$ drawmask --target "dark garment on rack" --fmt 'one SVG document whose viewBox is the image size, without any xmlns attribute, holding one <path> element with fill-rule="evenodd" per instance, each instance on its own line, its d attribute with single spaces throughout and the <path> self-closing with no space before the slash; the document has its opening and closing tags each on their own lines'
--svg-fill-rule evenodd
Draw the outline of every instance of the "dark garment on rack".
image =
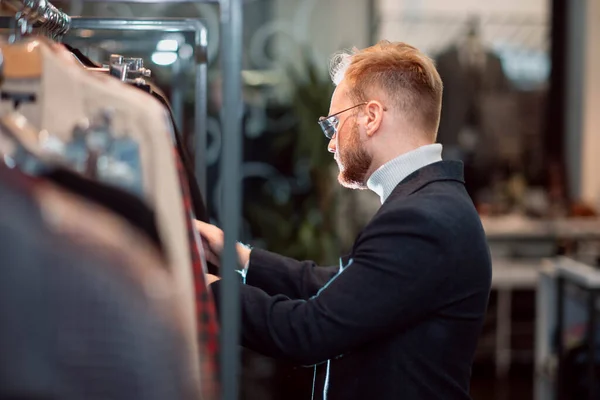
<svg viewBox="0 0 600 400">
<path fill-rule="evenodd" d="M 97 181 L 93 181 L 65 169 L 56 169 L 46 173 L 42 177 L 49 180 L 67 190 L 89 200 L 97 203 L 110 210 L 129 222 L 131 225 L 147 236 L 156 247 L 164 254 L 164 250 L 156 223 L 156 219 L 155 212 L 143 201 L 137 197 L 118 188 L 101 183 Z"/>
<path fill-rule="evenodd" d="M 162 92 L 152 82 L 145 85 L 135 85 L 139 88 L 149 93 L 161 103 L 168 112 L 174 131 L 176 142 L 176 149 L 183 169 L 180 171 L 183 175 L 188 185 L 191 204 L 194 214 L 194 218 L 201 221 L 209 222 L 209 216 L 208 211 L 202 197 L 196 178 L 192 161 L 183 144 L 183 137 L 180 133 L 175 122 L 171 107 L 168 101 Z M 219 275 L 219 269 L 211 263 L 207 263 L 207 268 L 209 273 Z"/>
<path fill-rule="evenodd" d="M 175 122 L 171 107 L 166 97 L 158 87 L 149 82 L 145 85 L 137 85 L 135 86 L 147 92 L 160 102 L 168 112 L 174 131 L 176 142 L 177 151 L 184 167 L 185 177 L 190 189 L 191 202 L 196 219 L 206 222 L 210 221 L 206 205 L 204 201 L 199 187 L 196 178 L 191 157 L 186 150 L 183 137 Z"/>
<path fill-rule="evenodd" d="M 478 214 L 464 187 L 462 162 L 440 161 L 420 169 L 401 182 L 358 236 L 348 257 L 344 257 L 336 267 L 320 267 L 309 261 L 302 262 L 254 248 L 251 253 L 246 285 L 240 285 L 242 330 L 242 345 L 265 355 L 305 365 L 324 363 L 329 379 L 318 381 L 314 398 L 335 400 L 368 399 L 388 399 L 421 400 L 426 399 L 469 400 L 471 368 L 486 311 L 491 282 L 491 261 L 485 234 Z M 211 284 L 218 303 L 222 289 L 221 281 Z"/>
<path fill-rule="evenodd" d="M 89 68 L 100 68 L 103 66 L 102 65 L 92 60 L 81 52 L 80 50 L 69 45 L 70 44 L 63 43 L 63 46 L 74 55 L 75 55 L 80 62 L 85 66 Z"/>
<path fill-rule="evenodd" d="M 67 237 L 50 230 L 35 201 L 31 198 L 27 189 L 35 185 L 35 181 L 22 182 L 0 166 L 0 253 L 3 259 L 0 274 L 0 399 L 70 399 L 74 400 L 129 399 L 157 400 L 194 398 L 186 383 L 188 371 L 183 369 L 181 340 L 177 331 L 158 316 L 141 287 L 120 271 L 126 267 L 115 262 L 109 255 L 92 254 L 80 246 L 73 246 Z"/>
<path fill-rule="evenodd" d="M 485 66 L 481 69 L 464 65 L 461 61 L 458 46 L 452 46 L 436 56 L 436 66 L 444 85 L 441 116 L 438 137 L 438 141 L 446 146 L 459 146 L 459 138 L 461 130 L 467 126 L 481 129 L 482 120 L 481 107 L 483 96 L 507 92 L 510 88 L 510 83 L 503 70 L 501 60 L 494 52 L 487 51 L 485 55 Z"/>
<path fill-rule="evenodd" d="M 191 254 L 194 279 L 196 314 L 201 367 L 201 388 L 205 398 L 218 398 L 219 388 L 218 380 L 219 342 L 217 316 L 214 300 L 206 283 L 205 271 L 203 265 L 203 260 L 200 253 L 201 239 L 193 225 L 193 216 L 191 206 L 191 200 L 184 176 L 183 164 L 175 151 L 175 157 L 181 184 L 182 194 L 184 201 L 184 210 L 186 214 L 186 223 Z"/>
</svg>

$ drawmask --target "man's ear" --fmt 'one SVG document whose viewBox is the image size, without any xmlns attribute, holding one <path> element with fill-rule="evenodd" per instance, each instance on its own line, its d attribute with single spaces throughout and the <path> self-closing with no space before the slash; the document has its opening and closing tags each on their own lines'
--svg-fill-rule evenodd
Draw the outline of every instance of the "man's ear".
<svg viewBox="0 0 600 400">
<path fill-rule="evenodd" d="M 366 123 L 365 127 L 367 136 L 371 137 L 378 131 L 381 125 L 383 118 L 385 110 L 384 106 L 380 102 L 376 100 L 372 100 L 367 103 L 365 107 Z"/>
</svg>

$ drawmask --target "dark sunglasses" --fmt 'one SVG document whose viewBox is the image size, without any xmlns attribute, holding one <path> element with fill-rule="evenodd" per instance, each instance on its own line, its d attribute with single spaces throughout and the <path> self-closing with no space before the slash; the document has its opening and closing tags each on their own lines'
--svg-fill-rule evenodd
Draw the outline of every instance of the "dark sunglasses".
<svg viewBox="0 0 600 400">
<path fill-rule="evenodd" d="M 337 132 L 337 128 L 339 124 L 339 120 L 338 115 L 339 115 L 345 112 L 364 105 L 368 104 L 368 102 L 363 102 L 353 106 L 326 117 L 320 117 L 318 123 L 322 130 L 324 134 L 328 139 L 332 139 L 332 138 Z"/>
</svg>

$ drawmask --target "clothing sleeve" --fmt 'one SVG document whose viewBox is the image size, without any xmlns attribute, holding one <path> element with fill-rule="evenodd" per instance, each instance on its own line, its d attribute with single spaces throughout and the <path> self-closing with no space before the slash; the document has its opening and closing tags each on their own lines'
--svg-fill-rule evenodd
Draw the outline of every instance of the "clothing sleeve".
<svg viewBox="0 0 600 400">
<path fill-rule="evenodd" d="M 242 333 L 242 345 L 266 355 L 304 364 L 315 364 L 342 354 L 392 332 L 396 332 L 431 314 L 444 304 L 445 282 L 455 267 L 447 264 L 447 256 L 444 251 L 451 243 L 448 235 L 424 212 L 420 212 L 408 212 L 384 213 L 364 232 L 356 246 L 351 264 L 338 274 L 312 298 L 292 301 L 287 295 L 270 295 L 267 290 L 246 285 L 241 287 Z M 302 270 L 311 265 L 290 263 L 297 269 L 296 279 L 302 278 Z M 218 300 L 219 282 L 212 285 Z M 278 257 L 267 255 L 266 259 L 277 261 Z M 253 274 L 251 260 L 249 278 Z M 255 254 L 258 258 L 262 262 L 262 255 Z M 293 280 L 293 274 L 289 273 L 289 278 Z"/>
<path fill-rule="evenodd" d="M 252 249 L 245 277 L 246 284 L 263 290 L 266 294 L 273 295 L 281 294 L 291 299 L 308 299 L 313 296 L 339 271 L 339 267 L 318 267 L 314 261 L 299 261 L 263 250 Z"/>
</svg>

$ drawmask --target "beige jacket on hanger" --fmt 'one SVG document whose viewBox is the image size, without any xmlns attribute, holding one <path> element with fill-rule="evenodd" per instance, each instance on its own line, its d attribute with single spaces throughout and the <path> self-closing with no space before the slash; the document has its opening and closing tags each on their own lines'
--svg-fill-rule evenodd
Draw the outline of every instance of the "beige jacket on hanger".
<svg viewBox="0 0 600 400">
<path fill-rule="evenodd" d="M 65 141 L 69 141 L 74 127 L 83 120 L 100 116 L 105 109 L 111 108 L 115 111 L 112 120 L 112 127 L 116 135 L 126 133 L 139 143 L 145 194 L 145 199 L 156 212 L 158 229 L 165 247 L 169 265 L 186 318 L 186 332 L 196 376 L 199 376 L 197 335 L 192 267 L 181 190 L 173 152 L 167 114 L 163 107 L 151 97 L 111 77 L 90 73 L 76 63 L 72 55 L 59 45 L 43 40 L 39 46 L 43 71 L 41 79 L 11 79 L 6 76 L 1 86 L 3 92 L 22 92 L 36 94 L 35 102 L 23 102 L 17 110 L 34 126 L 43 129 Z M 1 100 L 0 105 L 0 115 L 14 111 L 12 100 Z M 10 63 L 10 59 L 5 59 L 5 63 Z"/>
</svg>

